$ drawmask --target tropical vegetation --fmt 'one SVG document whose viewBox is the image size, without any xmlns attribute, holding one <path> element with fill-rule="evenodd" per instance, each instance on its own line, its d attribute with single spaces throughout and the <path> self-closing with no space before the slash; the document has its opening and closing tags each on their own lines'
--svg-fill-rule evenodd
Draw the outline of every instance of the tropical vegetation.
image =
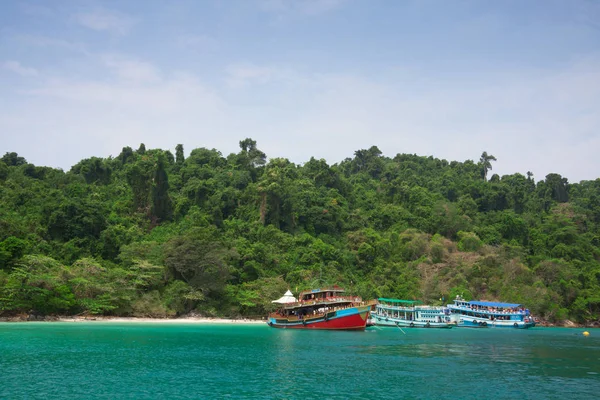
<svg viewBox="0 0 600 400">
<path fill-rule="evenodd" d="M 531 173 L 487 177 L 496 158 L 484 151 L 478 162 L 460 162 L 407 154 L 385 157 L 377 147 L 355 151 L 354 156 L 334 165 L 312 158 L 300 166 L 284 158 L 268 158 L 253 139 L 241 140 L 239 152 L 225 156 L 215 149 L 197 148 L 185 158 L 183 146 L 178 144 L 174 155 L 167 150 L 125 147 L 117 157 L 84 159 L 67 171 L 34 165 L 14 152 L 5 153 L 0 162 L 0 315 L 100 315 L 172 317 L 194 312 L 207 316 L 263 316 L 286 289 L 297 291 L 317 286 L 338 284 L 365 298 L 394 297 L 440 304 L 455 296 L 523 303 L 535 314 L 550 321 L 575 320 L 582 323 L 600 319 L 600 180 L 572 183 L 555 172 L 536 182 Z"/>
</svg>

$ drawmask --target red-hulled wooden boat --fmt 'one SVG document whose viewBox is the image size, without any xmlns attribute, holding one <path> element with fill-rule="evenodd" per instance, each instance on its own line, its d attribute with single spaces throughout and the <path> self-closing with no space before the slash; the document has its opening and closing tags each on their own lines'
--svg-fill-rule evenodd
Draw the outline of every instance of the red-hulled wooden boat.
<svg viewBox="0 0 600 400">
<path fill-rule="evenodd" d="M 363 301 L 360 297 L 345 295 L 345 289 L 335 286 L 331 288 L 322 288 L 301 292 L 297 301 L 292 296 L 285 296 L 275 302 L 282 303 L 281 309 L 269 315 L 268 324 L 275 328 L 300 329 L 360 330 L 365 329 L 371 306 Z"/>
</svg>

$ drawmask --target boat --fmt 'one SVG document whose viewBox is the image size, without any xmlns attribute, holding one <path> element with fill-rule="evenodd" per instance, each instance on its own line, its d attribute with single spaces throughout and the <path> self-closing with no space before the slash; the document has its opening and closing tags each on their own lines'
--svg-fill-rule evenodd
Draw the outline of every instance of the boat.
<svg viewBox="0 0 600 400">
<path fill-rule="evenodd" d="M 384 298 L 379 298 L 375 311 L 371 313 L 374 324 L 378 326 L 392 326 L 412 328 L 450 328 L 453 326 L 450 322 L 450 316 L 449 312 L 446 308 L 433 306 L 424 305 L 419 301 Z"/>
<path fill-rule="evenodd" d="M 340 330 L 364 330 L 366 326 L 368 317 L 371 309 L 371 304 L 362 301 L 360 297 L 346 295 L 344 289 L 337 286 L 327 288 L 319 288 L 301 292 L 296 300 L 289 291 L 280 299 L 272 301 L 281 304 L 280 309 L 269 315 L 267 323 L 274 328 L 297 329 Z"/>
<path fill-rule="evenodd" d="M 525 308 L 520 304 L 484 301 L 467 301 L 458 295 L 454 300 L 453 304 L 448 304 L 447 307 L 450 311 L 451 315 L 451 320 L 457 327 L 480 328 L 512 328 L 525 329 L 533 327 L 537 324 L 531 315 L 529 310 Z"/>
</svg>

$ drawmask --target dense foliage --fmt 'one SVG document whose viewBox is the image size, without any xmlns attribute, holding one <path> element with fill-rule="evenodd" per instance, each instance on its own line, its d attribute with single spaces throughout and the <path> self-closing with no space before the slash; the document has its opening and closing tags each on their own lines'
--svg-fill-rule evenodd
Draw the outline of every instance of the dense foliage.
<svg viewBox="0 0 600 400">
<path fill-rule="evenodd" d="M 581 322 L 600 318 L 600 179 L 573 184 L 558 174 L 550 174 L 536 183 L 531 173 L 487 177 L 495 157 L 484 152 L 479 161 L 455 162 L 406 154 L 387 159 L 377 147 L 355 151 L 354 157 L 332 166 L 313 158 L 301 166 L 278 157 L 268 160 L 252 139 L 240 141 L 240 152 L 224 157 L 219 151 L 199 148 L 185 157 L 182 144 L 176 147 L 176 156 L 165 150 L 126 147 L 117 158 L 86 158 L 67 171 L 33 165 L 15 153 L 5 153 L 0 162 L 0 313 L 132 315 L 161 317 L 181 315 L 193 311 L 206 315 L 265 315 L 274 300 L 290 287 L 293 291 L 336 283 L 366 298 L 389 297 L 416 299 L 438 304 L 460 293 L 463 297 L 524 303 L 538 316 L 552 320 L 574 319 Z"/>
</svg>

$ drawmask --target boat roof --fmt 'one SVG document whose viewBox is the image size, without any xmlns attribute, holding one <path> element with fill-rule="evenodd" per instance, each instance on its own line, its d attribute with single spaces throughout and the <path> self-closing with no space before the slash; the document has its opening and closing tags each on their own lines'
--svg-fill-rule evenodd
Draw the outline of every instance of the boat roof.
<svg viewBox="0 0 600 400">
<path fill-rule="evenodd" d="M 422 302 L 417 300 L 403 300 L 399 299 L 383 298 L 378 298 L 378 301 L 381 301 L 393 303 L 412 304 L 422 304 Z"/>
<path fill-rule="evenodd" d="M 273 300 L 272 303 L 285 304 L 294 303 L 298 301 L 293 295 L 291 291 L 289 289 L 282 297 L 276 300 Z"/>
<path fill-rule="evenodd" d="M 345 292 L 345 289 L 341 288 L 337 286 L 333 286 L 333 287 L 320 288 L 309 290 L 304 291 L 299 294 L 299 297 L 304 296 L 302 295 L 310 294 L 326 292 L 335 292 L 340 293 Z"/>
<path fill-rule="evenodd" d="M 469 304 L 477 306 L 492 307 L 511 308 L 515 308 L 521 306 L 521 304 L 509 303 L 494 302 L 482 301 L 470 301 Z"/>
</svg>

